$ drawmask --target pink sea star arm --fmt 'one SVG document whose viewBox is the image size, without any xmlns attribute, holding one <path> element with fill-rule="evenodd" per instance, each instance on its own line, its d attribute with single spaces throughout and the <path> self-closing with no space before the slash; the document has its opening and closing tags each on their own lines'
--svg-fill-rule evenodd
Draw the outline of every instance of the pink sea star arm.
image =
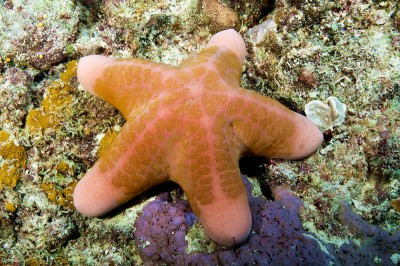
<svg viewBox="0 0 400 266">
<path fill-rule="evenodd" d="M 188 198 L 190 205 L 209 236 L 219 243 L 230 246 L 243 242 L 250 232 L 252 221 L 246 191 L 240 173 L 238 162 L 240 154 L 241 145 L 237 140 L 232 131 L 223 120 L 216 118 L 209 122 L 212 127 L 187 124 L 186 131 L 186 137 L 177 144 L 170 154 L 170 169 L 171 179 L 180 184 Z M 211 137 L 205 138 L 206 134 Z"/>
<path fill-rule="evenodd" d="M 228 86 L 230 89 L 239 88 L 240 79 L 242 70 L 242 65 L 247 54 L 245 44 L 241 36 L 234 30 L 230 29 L 216 34 L 211 38 L 204 50 L 188 59 L 179 66 L 179 70 L 187 69 L 187 71 L 180 72 L 183 74 L 193 72 L 188 77 L 187 81 L 191 81 L 193 74 L 205 77 L 201 82 L 208 86 L 199 88 L 202 89 L 212 89 L 213 91 L 226 90 Z"/>
<path fill-rule="evenodd" d="M 82 58 L 79 63 L 77 73 L 78 78 L 82 86 L 91 93 L 105 100 L 114 106 L 127 118 L 132 115 L 132 110 L 139 111 L 144 108 L 149 102 L 154 100 L 163 88 L 164 79 L 168 77 L 168 73 L 173 73 L 176 68 L 171 66 L 139 59 L 117 59 L 99 55 L 91 55 Z"/>
<path fill-rule="evenodd" d="M 241 90 L 239 94 L 243 97 L 237 97 L 227 109 L 233 119 L 232 124 L 235 133 L 246 147 L 247 151 L 253 154 L 270 158 L 299 159 L 306 157 L 313 153 L 322 143 L 323 137 L 321 132 L 316 125 L 311 122 L 308 118 L 292 111 L 278 102 L 270 98 L 251 91 Z M 237 109 L 246 110 L 243 112 Z"/>
<path fill-rule="evenodd" d="M 151 119 L 152 114 L 142 114 L 134 120 L 128 121 L 123 127 L 117 138 L 112 142 L 107 150 L 99 159 L 91 169 L 77 185 L 74 192 L 74 204 L 76 209 L 87 216 L 94 217 L 103 215 L 153 186 L 168 180 L 168 166 L 165 161 L 163 147 L 168 145 L 160 139 L 157 132 L 161 132 L 168 126 L 159 121 L 159 119 L 154 118 L 152 125 L 146 128 L 146 121 Z"/>
</svg>

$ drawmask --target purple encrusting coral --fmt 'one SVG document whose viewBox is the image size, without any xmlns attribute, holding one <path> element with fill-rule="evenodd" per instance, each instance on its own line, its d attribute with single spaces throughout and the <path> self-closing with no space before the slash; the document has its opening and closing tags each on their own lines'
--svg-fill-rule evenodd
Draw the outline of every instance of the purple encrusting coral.
<svg viewBox="0 0 400 266">
<path fill-rule="evenodd" d="M 340 208 L 339 219 L 345 225 L 349 226 L 350 231 L 356 236 L 362 239 L 361 246 L 357 246 L 352 240 L 338 248 L 331 244 L 318 240 L 317 236 L 303 230 L 303 226 L 298 214 L 302 206 L 299 198 L 289 194 L 287 190 L 280 189 L 274 196 L 280 200 L 268 201 L 263 197 L 253 197 L 249 192 L 249 199 L 253 220 L 252 232 L 246 242 L 239 246 L 226 249 L 222 248 L 211 253 L 201 252 L 187 254 L 186 249 L 185 231 L 193 224 L 196 219 L 186 201 L 179 199 L 174 203 L 169 200 L 168 193 L 164 193 L 144 208 L 135 225 L 136 229 L 135 238 L 142 259 L 146 265 L 170 264 L 177 265 L 241 265 L 245 264 L 254 265 L 372 265 L 378 260 L 384 265 L 394 265 L 390 258 L 392 254 L 400 252 L 399 242 L 400 234 L 392 235 L 363 221 L 359 216 L 353 213 L 349 206 L 343 203 Z M 251 189 L 250 183 L 244 178 L 248 193 Z"/>
<path fill-rule="evenodd" d="M 375 264 L 384 265 L 394 265 L 391 256 L 396 253 L 400 253 L 400 232 L 395 234 L 391 234 L 374 225 L 369 224 L 363 220 L 360 216 L 354 213 L 346 202 L 342 202 L 340 206 L 338 218 L 341 223 L 347 226 L 348 229 L 355 237 L 359 239 L 361 246 L 351 241 L 350 243 L 341 245 L 340 247 L 338 256 L 343 265 L 371 265 Z"/>
<path fill-rule="evenodd" d="M 223 249 L 208 253 L 196 253 L 188 254 L 184 251 L 187 245 L 185 238 L 185 232 L 193 223 L 195 219 L 186 201 L 179 199 L 176 203 L 168 202 L 168 196 L 166 192 L 144 208 L 143 213 L 138 219 L 135 225 L 136 229 L 135 240 L 138 246 L 143 260 L 148 264 L 166 263 L 171 264 L 193 265 L 197 264 L 201 265 L 208 264 L 239 265 L 246 263 L 252 263 L 265 265 L 283 262 L 291 262 L 295 264 L 320 265 L 326 265 L 333 261 L 332 257 L 322 251 L 314 237 L 305 234 L 296 208 L 286 208 L 282 201 L 269 202 L 264 198 L 250 196 L 250 204 L 253 218 L 253 232 L 245 243 L 237 248 Z M 296 197 L 292 196 L 292 201 L 299 201 Z M 249 190 L 250 185 L 246 179 L 246 184 Z M 285 201 L 291 200 L 286 196 Z"/>
<path fill-rule="evenodd" d="M 136 244 L 138 245 L 143 257 L 146 257 L 152 261 L 161 261 L 165 260 L 169 263 L 173 262 L 185 253 L 185 247 L 187 244 L 185 240 L 185 232 L 189 226 L 193 224 L 195 217 L 191 212 L 186 201 L 179 199 L 176 203 L 168 202 L 168 193 L 163 193 L 155 200 L 146 206 L 142 214 L 136 222 L 135 226 L 136 230 L 135 237 Z"/>
</svg>

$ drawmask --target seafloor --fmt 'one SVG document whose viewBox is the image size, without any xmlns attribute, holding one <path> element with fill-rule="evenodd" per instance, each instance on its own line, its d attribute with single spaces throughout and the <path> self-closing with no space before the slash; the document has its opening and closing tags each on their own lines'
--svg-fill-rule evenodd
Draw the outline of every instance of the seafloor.
<svg viewBox="0 0 400 266">
<path fill-rule="evenodd" d="M 184 265 L 189 264 L 252 265 L 400 265 L 400 5 L 398 1 L 326 0 L 278 0 L 274 1 L 224 0 L 172 0 L 168 1 L 114 0 L 0 0 L 0 265 Z M 219 246 L 207 237 L 188 206 L 179 186 L 167 184 L 135 199 L 126 206 L 103 218 L 86 218 L 73 209 L 72 190 L 124 124 L 124 117 L 110 105 L 82 90 L 76 79 L 76 60 L 85 55 L 100 54 L 122 58 L 133 57 L 177 65 L 204 46 L 212 34 L 227 28 L 236 28 L 245 39 L 248 53 L 243 70 L 242 86 L 279 100 L 291 109 L 304 114 L 306 104 L 333 96 L 346 105 L 345 120 L 335 122 L 335 118 L 345 113 L 321 102 L 321 109 L 326 111 L 327 124 L 320 127 L 324 130 L 324 143 L 316 153 L 306 159 L 297 161 L 248 159 L 240 163 L 254 190 L 249 194 L 253 217 L 253 230 L 247 242 L 233 248 Z"/>
</svg>

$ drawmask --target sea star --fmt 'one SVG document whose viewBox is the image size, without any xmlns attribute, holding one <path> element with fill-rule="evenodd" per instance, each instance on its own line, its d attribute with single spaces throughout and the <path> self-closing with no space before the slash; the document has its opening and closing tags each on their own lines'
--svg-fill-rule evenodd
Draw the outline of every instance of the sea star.
<svg viewBox="0 0 400 266">
<path fill-rule="evenodd" d="M 115 140 L 76 187 L 74 193 L 74 203 L 77 210 L 90 217 L 103 215 L 153 186 L 169 180 L 175 181 L 182 187 L 194 212 L 210 237 L 221 244 L 229 246 L 244 242 L 251 229 L 251 217 L 245 188 L 241 179 L 238 161 L 241 156 L 249 154 L 273 158 L 298 159 L 312 154 L 322 142 L 322 135 L 319 129 L 305 117 L 288 109 L 277 101 L 239 86 L 242 66 L 246 53 L 245 44 L 241 36 L 231 29 L 215 34 L 204 49 L 177 67 L 135 59 L 117 59 L 96 55 L 83 57 L 78 64 L 78 79 L 85 89 L 115 106 L 126 117 L 126 122 Z"/>
</svg>

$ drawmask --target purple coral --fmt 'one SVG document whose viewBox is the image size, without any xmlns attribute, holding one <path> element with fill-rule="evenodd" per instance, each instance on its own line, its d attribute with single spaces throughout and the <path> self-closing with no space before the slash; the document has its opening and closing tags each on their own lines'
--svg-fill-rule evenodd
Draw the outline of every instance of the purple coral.
<svg viewBox="0 0 400 266">
<path fill-rule="evenodd" d="M 351 241 L 347 244 L 341 244 L 338 255 L 339 259 L 343 265 L 396 265 L 391 261 L 391 256 L 396 253 L 400 253 L 400 232 L 393 234 L 389 233 L 374 225 L 369 224 L 358 215 L 354 213 L 346 202 L 342 202 L 340 206 L 338 218 L 341 223 L 347 226 L 349 231 L 353 234 L 355 238 L 359 239 L 360 244 L 357 244 Z"/>
<path fill-rule="evenodd" d="M 363 239 L 362 246 L 356 246 L 352 241 L 337 248 L 333 244 L 325 243 L 314 235 L 303 230 L 302 224 L 298 214 L 302 207 L 300 199 L 290 194 L 287 190 L 281 189 L 274 191 L 276 201 L 268 201 L 263 197 L 253 197 L 250 192 L 251 186 L 245 177 L 244 179 L 248 192 L 253 221 L 252 232 L 246 242 L 237 247 L 229 248 L 222 247 L 211 253 L 199 252 L 188 254 L 186 252 L 187 243 L 185 239 L 185 231 L 193 224 L 196 219 L 187 202 L 179 199 L 174 203 L 170 200 L 167 193 L 160 195 L 157 199 L 146 206 L 136 222 L 135 240 L 142 259 L 146 265 L 172 264 L 177 265 L 269 265 L 358 265 L 369 265 L 374 263 L 374 258 L 379 257 L 384 265 L 391 265 L 390 255 L 400 251 L 399 242 L 400 234 L 390 235 L 384 231 L 368 224 L 355 214 L 351 210 L 346 204 L 342 204 L 342 211 L 339 215 L 343 222 L 349 226 L 351 231 Z"/>
<path fill-rule="evenodd" d="M 193 224 L 195 218 L 194 214 L 190 212 L 187 202 L 179 199 L 176 203 L 168 202 L 168 193 L 163 193 L 154 201 L 145 207 L 142 214 L 136 222 L 135 226 L 136 230 L 135 235 L 135 240 L 136 244 L 139 248 L 142 257 L 154 262 L 161 261 L 165 261 L 168 263 L 172 263 L 181 257 L 185 252 L 185 248 L 187 244 L 185 240 L 185 232 L 189 226 Z"/>
<path fill-rule="evenodd" d="M 332 262 L 334 262 L 334 258 L 321 250 L 315 236 L 309 234 L 303 230 L 301 221 L 295 209 L 286 208 L 284 204 L 280 201 L 269 202 L 261 198 L 253 198 L 251 202 L 251 207 L 253 219 L 253 229 L 254 233 L 250 235 L 246 243 L 236 249 L 231 249 L 222 256 L 220 261 L 223 265 L 227 265 L 248 263 L 258 265 L 328 265 Z M 297 198 L 292 196 L 294 200 Z"/>
</svg>

